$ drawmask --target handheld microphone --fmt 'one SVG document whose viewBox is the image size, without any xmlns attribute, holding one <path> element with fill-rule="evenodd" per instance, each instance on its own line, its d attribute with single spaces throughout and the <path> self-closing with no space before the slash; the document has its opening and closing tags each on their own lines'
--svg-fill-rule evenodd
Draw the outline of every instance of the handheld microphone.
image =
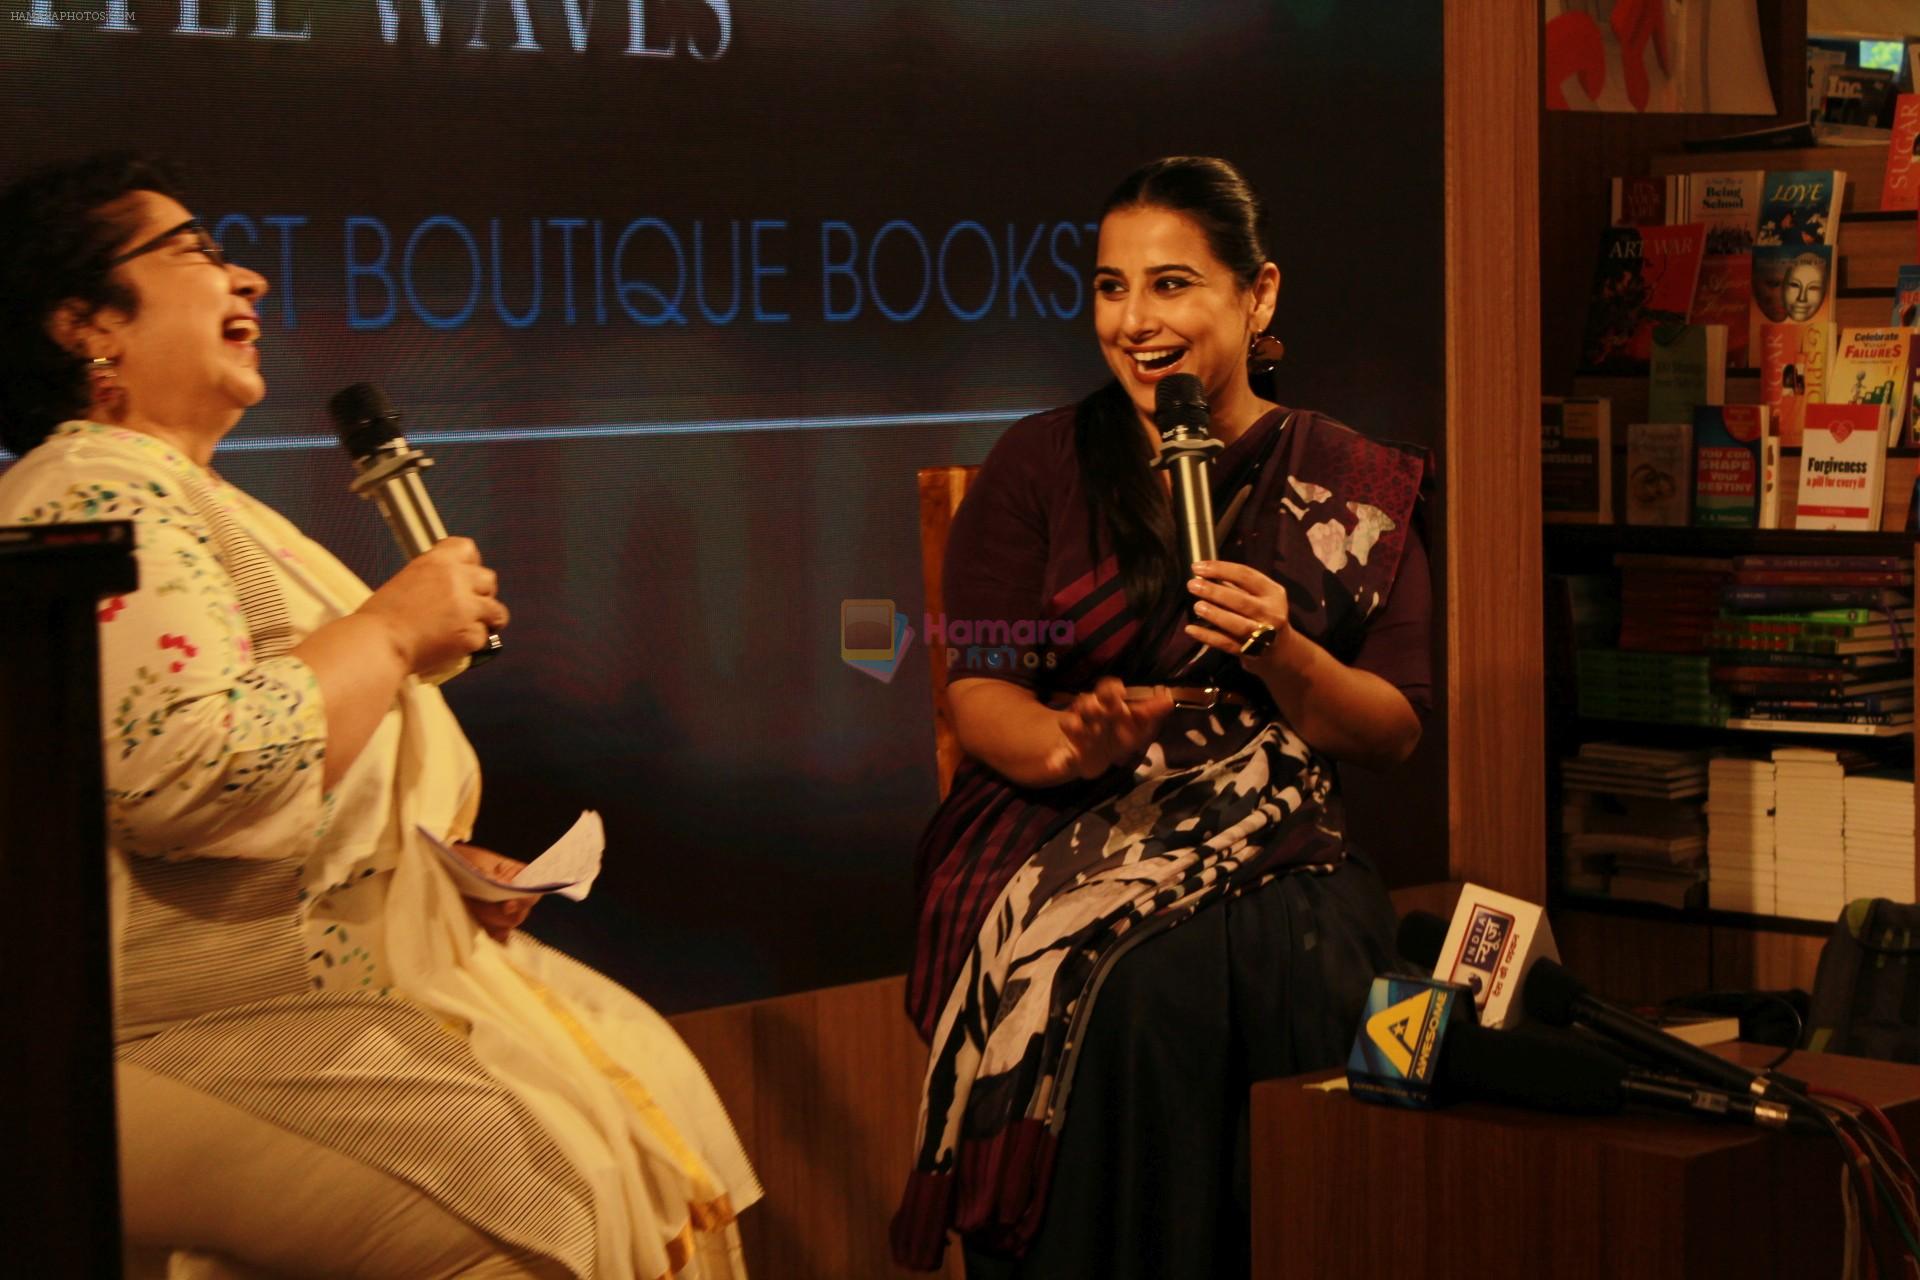
<svg viewBox="0 0 1920 1280">
<path fill-rule="evenodd" d="M 421 472 L 432 465 L 432 459 L 409 444 L 398 428 L 400 415 L 380 389 L 369 383 L 356 383 L 339 391 L 327 405 L 342 444 L 352 459 L 357 473 L 349 489 L 376 504 L 402 551 L 409 558 L 420 556 L 449 535 L 427 492 Z M 473 665 L 489 660 L 503 649 L 502 637 L 490 630 L 485 644 L 469 659 Z"/>
<path fill-rule="evenodd" d="M 1212 510 L 1210 461 L 1225 445 L 1209 435 L 1210 413 L 1201 381 L 1194 374 L 1172 374 L 1156 383 L 1154 421 L 1161 436 L 1161 451 L 1153 466 L 1170 472 L 1176 533 L 1187 576 L 1191 575 L 1194 562 L 1216 559 L 1215 524 Z"/>
</svg>

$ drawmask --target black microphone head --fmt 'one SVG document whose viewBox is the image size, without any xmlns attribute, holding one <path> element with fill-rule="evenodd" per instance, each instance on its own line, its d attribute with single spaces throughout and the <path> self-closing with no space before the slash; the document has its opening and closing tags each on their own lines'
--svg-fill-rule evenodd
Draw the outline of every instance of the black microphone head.
<svg viewBox="0 0 1920 1280">
<path fill-rule="evenodd" d="M 1210 422 L 1210 413 L 1201 380 L 1193 374 L 1181 373 L 1167 376 L 1156 384 L 1154 422 L 1164 436 L 1181 428 L 1205 434 Z"/>
<path fill-rule="evenodd" d="M 1522 1000 L 1527 1015 L 1551 1026 L 1566 1027 L 1574 1020 L 1576 1003 L 1588 994 L 1584 986 L 1559 964 L 1543 957 L 1536 960 L 1529 969 L 1522 988 Z"/>
<path fill-rule="evenodd" d="M 400 414 L 377 386 L 369 383 L 357 383 L 340 390 L 329 400 L 328 409 L 342 444 L 352 457 L 358 459 L 367 457 L 402 434 L 399 425 Z"/>
<path fill-rule="evenodd" d="M 1405 960 L 1428 972 L 1435 968 L 1449 928 L 1447 920 L 1428 912 L 1416 910 L 1408 912 L 1401 920 L 1396 937 L 1396 952 Z"/>
<path fill-rule="evenodd" d="M 1625 1060 L 1602 1046 L 1574 1033 L 1550 1030 L 1496 1030 L 1466 1024 L 1448 1027 L 1436 1071 L 1435 1090 L 1445 1100 L 1478 1100 L 1578 1114 L 1604 1114 L 1619 1110 L 1622 1103 L 1621 1082 L 1628 1068 Z"/>
</svg>

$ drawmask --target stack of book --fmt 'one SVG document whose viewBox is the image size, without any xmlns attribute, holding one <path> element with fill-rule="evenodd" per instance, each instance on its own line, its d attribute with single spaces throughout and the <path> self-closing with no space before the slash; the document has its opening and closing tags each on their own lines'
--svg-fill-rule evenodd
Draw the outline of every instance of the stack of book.
<svg viewBox="0 0 1920 1280">
<path fill-rule="evenodd" d="M 1895 770 L 1850 774 L 1844 782 L 1845 892 L 1846 899 L 1887 898 L 1897 902 L 1911 902 L 1915 896 L 1915 809 L 1912 772 Z"/>
<path fill-rule="evenodd" d="M 1620 648 L 1644 652 L 1703 653 L 1718 620 L 1718 593 L 1734 572 L 1734 563 L 1722 557 L 1648 554 L 1620 552 L 1613 558 L 1620 575 Z"/>
<path fill-rule="evenodd" d="M 1708 816 L 1709 903 L 1714 909 L 1772 915 L 1776 908 L 1775 858 L 1776 854 L 1775 802 L 1777 785 L 1773 761 L 1722 755 L 1712 760 L 1709 767 Z"/>
<path fill-rule="evenodd" d="M 1702 802 L 1707 786 L 1708 753 L 1592 741 L 1582 745 L 1577 756 L 1562 762 L 1563 800 L 1561 819 L 1565 842 L 1563 884 L 1570 890 L 1679 907 L 1702 905 L 1705 892 L 1707 829 Z"/>
<path fill-rule="evenodd" d="M 1729 726 L 1787 733 L 1889 737 L 1902 735 L 1913 719 L 1912 566 L 1901 557 L 1845 556 L 1746 556 L 1735 559 L 1733 580 L 1720 588 L 1721 609 L 1709 635 L 1714 685 L 1730 702 Z"/>
<path fill-rule="evenodd" d="M 1707 644 L 1719 617 L 1718 592 L 1731 579 L 1732 562 L 1726 558 L 1620 552 L 1613 559 L 1620 578 L 1618 648 L 1585 648 L 1576 657 L 1580 713 L 1582 717 L 1659 723 L 1719 726 L 1728 716 L 1727 699 L 1712 689 Z"/>
<path fill-rule="evenodd" d="M 1578 712 L 1584 718 L 1655 723 L 1716 726 L 1725 724 L 1729 713 L 1728 700 L 1711 686 L 1709 658 L 1704 654 L 1676 654 L 1588 648 L 1577 655 Z"/>
<path fill-rule="evenodd" d="M 1857 767 L 1864 763 L 1855 754 L 1808 747 L 1777 747 L 1772 750 L 1776 779 L 1775 830 L 1776 915 L 1829 921 L 1837 918 L 1847 900 L 1845 876 L 1845 778 L 1849 765 Z"/>
</svg>

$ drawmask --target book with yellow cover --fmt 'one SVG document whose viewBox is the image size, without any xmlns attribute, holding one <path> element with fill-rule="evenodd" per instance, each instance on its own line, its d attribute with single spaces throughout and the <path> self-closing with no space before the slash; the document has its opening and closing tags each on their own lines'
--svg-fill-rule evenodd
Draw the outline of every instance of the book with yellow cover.
<svg viewBox="0 0 1920 1280">
<path fill-rule="evenodd" d="M 1826 395 L 1830 403 L 1887 406 L 1888 445 L 1894 445 L 1906 415 L 1909 358 L 1914 332 L 1907 328 L 1841 328 Z"/>
</svg>

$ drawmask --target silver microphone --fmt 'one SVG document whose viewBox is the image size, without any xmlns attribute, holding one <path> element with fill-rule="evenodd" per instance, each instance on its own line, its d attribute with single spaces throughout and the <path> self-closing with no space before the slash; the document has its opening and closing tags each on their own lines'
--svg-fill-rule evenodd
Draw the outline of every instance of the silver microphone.
<svg viewBox="0 0 1920 1280">
<path fill-rule="evenodd" d="M 369 383 L 356 383 L 335 394 L 327 405 L 341 443 L 352 459 L 356 472 L 350 491 L 376 504 L 405 556 L 418 557 L 449 535 L 427 492 L 421 472 L 432 465 L 432 458 L 409 445 L 399 428 L 400 415 L 380 389 Z M 490 630 L 484 645 L 470 656 L 474 665 L 490 659 L 503 649 L 502 637 Z"/>
<path fill-rule="evenodd" d="M 1224 444 L 1209 435 L 1210 412 L 1199 377 L 1183 373 L 1167 376 L 1156 385 L 1154 421 L 1161 435 L 1161 450 L 1154 466 L 1170 472 L 1176 532 L 1185 561 L 1185 576 L 1191 576 L 1194 562 L 1216 559 L 1215 524 L 1212 508 L 1210 465 L 1212 457 L 1222 451 Z"/>
</svg>

